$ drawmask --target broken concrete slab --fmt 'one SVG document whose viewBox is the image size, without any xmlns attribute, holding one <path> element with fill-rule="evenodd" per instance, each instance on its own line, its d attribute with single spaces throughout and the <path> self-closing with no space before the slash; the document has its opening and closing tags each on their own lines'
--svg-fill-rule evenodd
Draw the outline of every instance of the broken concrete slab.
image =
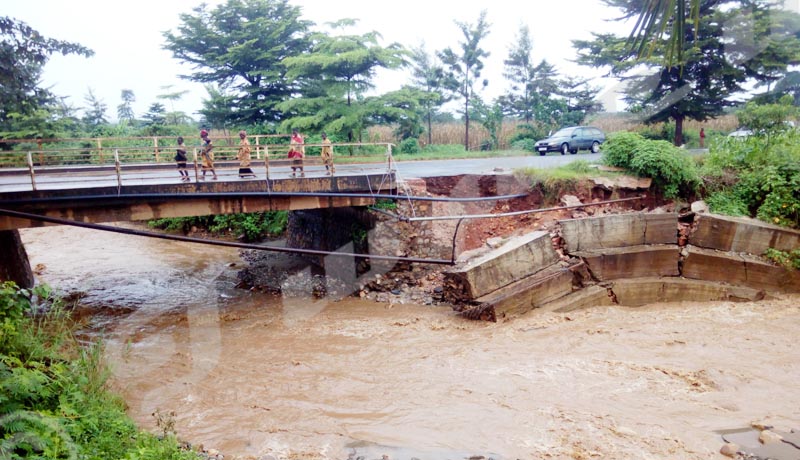
<svg viewBox="0 0 800 460">
<path fill-rule="evenodd" d="M 756 257 L 729 252 L 718 251 L 691 246 L 687 246 L 685 250 L 687 254 L 682 265 L 682 274 L 685 278 L 728 283 L 728 284 L 780 292 L 800 292 L 800 271 L 788 269 L 768 263 Z"/>
<path fill-rule="evenodd" d="M 476 299 L 477 302 L 494 307 L 495 317 L 500 318 L 506 318 L 520 315 L 567 295 L 573 292 L 573 288 L 576 277 L 587 276 L 588 274 L 581 275 L 579 267 L 564 268 L 558 265 L 554 265 L 537 273 L 499 289 L 489 294 Z"/>
<path fill-rule="evenodd" d="M 611 288 L 619 304 L 625 306 L 636 307 L 660 302 L 699 301 L 749 301 L 760 300 L 766 297 L 764 291 L 744 287 L 732 286 L 720 283 L 697 280 L 689 280 L 678 278 L 639 278 L 614 281 Z"/>
<path fill-rule="evenodd" d="M 595 279 L 602 281 L 629 278 L 661 276 L 680 276 L 678 263 L 681 249 L 676 245 L 662 245 L 647 245 L 604 249 L 602 252 L 590 251 L 579 251 L 571 254 L 584 260 Z"/>
<path fill-rule="evenodd" d="M 800 460 L 800 450 L 788 443 L 779 442 L 777 443 L 770 443 L 755 448 L 743 447 L 740 450 L 747 456 L 744 458 L 755 460 Z"/>
<path fill-rule="evenodd" d="M 790 251 L 800 247 L 800 231 L 788 229 L 753 219 L 733 217 L 709 214 L 703 214 L 696 217 L 696 228 L 690 237 L 690 243 L 695 246 L 712 249 L 761 255 L 769 248 L 785 251 Z"/>
<path fill-rule="evenodd" d="M 553 302 L 543 305 L 542 309 L 559 313 L 572 311 L 585 308 L 589 308 L 601 306 L 610 306 L 615 304 L 612 296 L 608 288 L 600 285 L 593 285 L 574 292 Z"/>
<path fill-rule="evenodd" d="M 746 428 L 717 431 L 725 442 L 737 444 L 741 447 L 751 448 L 757 448 L 761 446 L 759 439 L 760 430 L 756 430 L 750 427 Z"/>
<path fill-rule="evenodd" d="M 551 238 L 548 232 L 538 231 L 510 239 L 497 249 L 488 251 L 449 270 L 444 273 L 446 288 L 451 301 L 471 301 L 538 272 L 559 261 L 559 257 L 553 248 Z"/>
<path fill-rule="evenodd" d="M 751 301 L 764 299 L 767 295 L 761 290 L 712 282 L 665 277 L 646 278 L 624 279 L 586 287 L 540 307 L 549 311 L 565 312 L 577 309 L 599 306 L 617 305 L 629 307 L 637 307 L 654 303 L 665 302 L 692 301 Z"/>
<path fill-rule="evenodd" d="M 635 246 L 650 244 L 677 244 L 678 215 L 673 213 L 663 214 L 631 213 L 589 218 L 564 220 L 560 221 L 562 236 L 565 242 L 569 253 L 602 249 Z"/>
</svg>

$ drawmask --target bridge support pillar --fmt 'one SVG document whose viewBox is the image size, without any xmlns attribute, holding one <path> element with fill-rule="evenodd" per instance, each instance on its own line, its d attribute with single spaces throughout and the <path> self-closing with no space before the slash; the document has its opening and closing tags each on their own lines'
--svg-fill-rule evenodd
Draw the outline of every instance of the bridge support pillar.
<svg viewBox="0 0 800 460">
<path fill-rule="evenodd" d="M 19 234 L 18 230 L 0 230 L 0 281 L 14 281 L 19 287 L 30 288 L 34 287 L 34 279 L 25 248 Z"/>
</svg>

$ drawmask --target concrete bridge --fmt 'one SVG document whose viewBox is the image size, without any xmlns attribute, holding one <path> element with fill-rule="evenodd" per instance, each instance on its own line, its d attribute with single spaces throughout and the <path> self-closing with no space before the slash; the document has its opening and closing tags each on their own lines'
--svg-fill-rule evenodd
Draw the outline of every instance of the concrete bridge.
<svg viewBox="0 0 800 460">
<path fill-rule="evenodd" d="M 395 173 L 390 144 L 335 144 L 335 149 L 370 148 L 372 153 L 342 156 L 335 164 L 335 171 L 332 175 L 318 156 L 307 156 L 303 161 L 303 177 L 293 177 L 290 163 L 279 145 L 256 145 L 251 166 L 254 177 L 240 178 L 235 156 L 236 146 L 215 148 L 217 180 L 202 176 L 196 148 L 190 157 L 188 181 L 183 181 L 169 155 L 170 147 L 159 147 L 156 139 L 155 151 L 131 148 L 110 150 L 99 142 L 97 148 L 41 150 L 0 152 L 0 280 L 10 279 L 26 286 L 31 284 L 30 268 L 17 229 L 45 225 L 44 221 L 26 215 L 42 216 L 54 224 L 60 219 L 88 224 L 265 211 L 318 209 L 371 205 L 375 200 L 374 195 L 394 193 L 396 186 Z"/>
</svg>

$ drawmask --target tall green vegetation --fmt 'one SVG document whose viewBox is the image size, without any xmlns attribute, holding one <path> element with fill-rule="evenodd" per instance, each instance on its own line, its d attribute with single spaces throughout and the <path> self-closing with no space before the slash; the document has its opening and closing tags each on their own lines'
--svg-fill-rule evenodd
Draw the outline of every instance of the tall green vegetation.
<svg viewBox="0 0 800 460">
<path fill-rule="evenodd" d="M 379 97 L 365 97 L 364 93 L 374 87 L 374 76 L 379 69 L 394 69 L 404 65 L 407 52 L 401 45 L 394 43 L 384 46 L 380 44 L 380 34 L 374 31 L 359 35 L 339 33 L 356 24 L 353 20 L 345 19 L 331 24 L 332 33 L 315 33 L 309 38 L 312 44 L 309 52 L 285 58 L 283 62 L 287 70 L 287 78 L 300 82 L 303 97 L 288 99 L 277 106 L 289 116 L 282 124 L 283 129 L 295 128 L 341 134 L 349 143 L 360 139 L 361 133 L 367 127 L 378 122 L 373 117 L 391 117 L 391 106 L 384 112 L 385 100 Z"/>
<path fill-rule="evenodd" d="M 50 110 L 58 106 L 59 101 L 49 90 L 40 86 L 40 82 L 44 66 L 53 54 L 92 56 L 94 52 L 79 44 L 45 37 L 25 23 L 3 15 L 0 19 L 0 131 L 10 133 L 12 137 L 27 137 L 33 135 L 49 136 L 59 127 L 53 124 Z M 21 118 L 27 118 L 25 126 L 21 127 L 14 122 Z"/>
<path fill-rule="evenodd" d="M 90 87 L 84 98 L 86 105 L 84 112 L 83 121 L 87 127 L 93 130 L 101 125 L 108 124 L 108 121 L 106 117 L 107 104 L 96 96 Z"/>
<path fill-rule="evenodd" d="M 525 121 L 528 124 L 536 122 L 549 128 L 555 128 L 564 124 L 562 118 L 569 110 L 564 100 L 558 97 L 561 85 L 557 79 L 558 73 L 553 65 L 544 60 L 536 64 L 533 58 L 533 46 L 528 26 L 522 25 L 519 30 L 504 62 L 504 76 L 511 84 L 508 93 L 498 99 L 503 108 L 505 113 Z"/>
<path fill-rule="evenodd" d="M 786 71 L 787 66 L 800 61 L 800 41 L 794 34 L 798 15 L 779 10 L 772 4 L 739 0 L 697 0 L 699 14 L 693 23 L 683 21 L 683 27 L 662 31 L 674 40 L 665 43 L 658 40 L 648 42 L 646 56 L 641 56 L 642 47 L 630 47 L 627 38 L 608 34 L 595 34 L 594 40 L 575 40 L 574 45 L 579 50 L 579 63 L 609 69 L 609 74 L 627 81 L 626 100 L 639 111 L 645 121 L 653 123 L 670 120 L 675 122 L 675 145 L 683 144 L 683 122 L 687 119 L 703 121 L 718 114 L 735 103 L 732 97 L 750 83 L 779 80 Z M 638 0 L 603 0 L 608 5 L 622 10 L 622 19 L 635 17 L 642 13 L 642 2 Z M 674 44 L 680 44 L 681 53 L 676 53 Z M 637 76 L 644 71 L 648 71 L 645 79 Z M 664 17 L 665 11 L 649 18 Z M 650 33 L 658 29 L 649 28 Z"/>
<path fill-rule="evenodd" d="M 475 94 L 475 85 L 480 78 L 484 64 L 484 60 L 491 54 L 481 47 L 482 40 L 488 36 L 490 25 L 486 20 L 487 10 L 483 10 L 475 24 L 455 21 L 462 34 L 462 39 L 459 43 L 460 51 L 454 51 L 450 46 L 439 53 L 439 57 L 446 66 L 447 86 L 454 93 L 463 98 L 463 109 L 465 132 L 464 143 L 465 149 L 469 151 L 470 100 Z M 483 79 L 482 86 L 486 86 L 489 82 Z"/>
<path fill-rule="evenodd" d="M 432 144 L 432 125 L 433 119 L 440 107 L 451 99 L 443 90 L 445 89 L 444 68 L 442 64 L 437 57 L 428 53 L 424 44 L 420 44 L 419 46 L 411 50 L 412 86 L 422 91 L 421 105 L 424 111 L 424 117 L 427 127 L 427 145 Z"/>
<path fill-rule="evenodd" d="M 800 228 L 800 143 L 800 133 L 794 129 L 788 129 L 781 118 L 791 106 L 791 95 L 781 103 L 764 105 L 750 104 L 742 111 L 742 119 L 749 119 L 758 114 L 762 128 L 745 139 L 725 137 L 713 142 L 702 169 L 706 191 L 706 198 L 712 211 L 726 214 L 751 216 L 775 224 L 795 228 Z"/>
<path fill-rule="evenodd" d="M 523 25 L 519 30 L 504 62 L 504 76 L 511 84 L 509 90 L 497 100 L 503 113 L 525 121 L 511 142 L 532 151 L 535 141 L 545 136 L 548 131 L 565 126 L 582 124 L 589 114 L 599 111 L 601 107 L 595 98 L 599 90 L 588 85 L 588 80 L 571 77 L 560 80 L 556 68 L 545 60 L 535 63 L 533 57 L 533 45 L 528 27 Z"/>
<path fill-rule="evenodd" d="M 156 219 L 148 223 L 151 227 L 187 233 L 194 227 L 206 229 L 212 233 L 237 237 L 241 236 L 246 241 L 257 241 L 267 237 L 274 237 L 283 234 L 287 225 L 288 215 L 287 211 L 274 211 L 272 212 L 240 213 L 236 214 L 192 217 Z"/>
<path fill-rule="evenodd" d="M 117 110 L 117 114 L 118 118 L 121 122 L 126 121 L 130 123 L 134 121 L 135 115 L 131 105 L 136 99 L 135 95 L 133 90 L 127 89 L 121 89 L 121 96 L 122 103 L 118 105 Z"/>
<path fill-rule="evenodd" d="M 301 10 L 286 0 L 228 0 L 214 8 L 202 4 L 193 9 L 193 13 L 180 15 L 181 22 L 176 31 L 165 32 L 166 48 L 179 60 L 192 66 L 194 71 L 183 77 L 193 81 L 213 85 L 228 92 L 230 109 L 226 116 L 227 123 L 248 125 L 280 121 L 283 115 L 276 105 L 294 95 L 299 89 L 297 81 L 288 77 L 284 59 L 309 52 L 310 43 L 308 35 L 311 22 L 300 18 Z M 210 117 L 203 108 L 201 114 Z"/>
<path fill-rule="evenodd" d="M 80 345 L 74 336 L 70 319 L 58 298 L 46 287 L 38 287 L 32 290 L 20 289 L 10 281 L 0 284 L 0 458 L 13 460 L 32 459 L 79 459 L 95 460 L 118 459 L 161 459 L 178 460 L 199 458 L 193 452 L 181 450 L 175 436 L 167 433 L 161 438 L 138 430 L 126 413 L 123 401 L 106 389 L 107 368 L 103 362 L 101 348 L 97 345 L 87 347 Z"/>
</svg>

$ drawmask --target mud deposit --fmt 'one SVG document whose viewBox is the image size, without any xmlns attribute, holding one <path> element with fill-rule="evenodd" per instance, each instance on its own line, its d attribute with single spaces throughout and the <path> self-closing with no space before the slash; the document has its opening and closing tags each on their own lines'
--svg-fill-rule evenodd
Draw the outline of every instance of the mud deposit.
<svg viewBox="0 0 800 460">
<path fill-rule="evenodd" d="M 344 459 L 348 458 L 445 459 L 480 457 L 499 459 L 667 459 L 721 459 L 719 430 L 746 427 L 758 419 L 783 430 L 800 427 L 800 364 L 795 353 L 800 322 L 800 295 L 751 303 L 670 303 L 637 308 L 602 307 L 561 314 L 536 311 L 514 320 L 496 323 L 471 322 L 455 315 L 450 308 L 369 302 L 351 298 L 338 301 L 269 295 L 235 289 L 238 252 L 228 249 L 208 248 L 58 227 L 26 230 L 21 233 L 33 265 L 40 264 L 38 279 L 65 290 L 84 290 L 96 309 L 120 304 L 132 312 L 105 320 L 107 355 L 114 368 L 113 386 L 122 393 L 134 418 L 145 428 L 156 430 L 153 411 L 175 411 L 176 430 L 182 439 L 221 451 L 228 458 Z"/>
</svg>

